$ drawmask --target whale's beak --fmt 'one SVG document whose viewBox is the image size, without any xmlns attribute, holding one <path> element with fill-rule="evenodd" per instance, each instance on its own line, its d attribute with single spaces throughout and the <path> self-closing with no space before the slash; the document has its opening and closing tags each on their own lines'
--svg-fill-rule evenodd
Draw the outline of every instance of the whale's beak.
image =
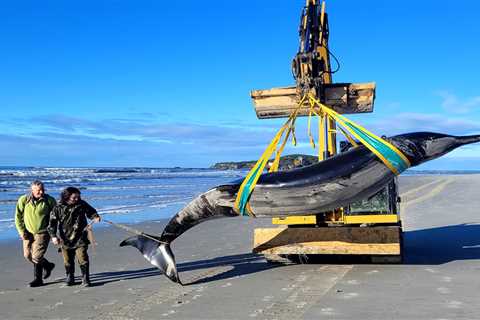
<svg viewBox="0 0 480 320">
<path fill-rule="evenodd" d="M 472 135 L 468 136 L 457 136 L 456 139 L 459 144 L 459 145 L 463 145 L 480 142 L 480 135 Z"/>
</svg>

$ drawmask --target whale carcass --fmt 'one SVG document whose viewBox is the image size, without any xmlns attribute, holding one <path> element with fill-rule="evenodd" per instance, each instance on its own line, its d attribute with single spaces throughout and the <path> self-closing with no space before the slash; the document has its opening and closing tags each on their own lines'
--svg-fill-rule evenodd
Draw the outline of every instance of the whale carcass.
<svg viewBox="0 0 480 320">
<path fill-rule="evenodd" d="M 394 173 L 373 153 L 365 147 L 361 145 L 313 165 L 288 171 L 262 174 L 250 198 L 249 204 L 252 212 L 258 217 L 300 215 L 316 214 L 344 206 L 373 195 L 381 189 L 394 177 Z M 135 246 L 150 263 L 162 270 L 167 277 L 173 281 L 180 283 L 173 253 L 170 248 L 170 243 L 195 225 L 208 220 L 225 217 L 235 217 L 239 215 L 234 209 L 234 202 L 242 180 L 229 184 L 218 186 L 196 197 L 170 220 L 160 236 L 133 236 L 123 241 L 120 246 Z M 416 132 L 391 137 L 386 139 L 402 152 L 414 166 L 439 157 L 460 146 L 480 141 L 480 135 L 468 136 L 456 136 L 427 132 Z"/>
</svg>

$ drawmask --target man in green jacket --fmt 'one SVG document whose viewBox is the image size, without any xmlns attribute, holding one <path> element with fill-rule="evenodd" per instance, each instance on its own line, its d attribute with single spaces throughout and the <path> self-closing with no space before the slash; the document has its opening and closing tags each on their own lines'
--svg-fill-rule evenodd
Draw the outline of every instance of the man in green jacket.
<svg viewBox="0 0 480 320">
<path fill-rule="evenodd" d="M 42 274 L 44 279 L 48 278 L 55 265 L 44 258 L 49 243 L 50 237 L 47 231 L 50 212 L 56 204 L 55 199 L 47 194 L 45 194 L 44 185 L 41 181 L 36 180 L 31 183 L 31 193 L 20 197 L 17 202 L 15 217 L 15 222 L 17 230 L 23 242 L 23 252 L 25 259 L 34 264 L 34 280 L 29 283 L 30 287 L 37 287 L 43 285 Z"/>
</svg>

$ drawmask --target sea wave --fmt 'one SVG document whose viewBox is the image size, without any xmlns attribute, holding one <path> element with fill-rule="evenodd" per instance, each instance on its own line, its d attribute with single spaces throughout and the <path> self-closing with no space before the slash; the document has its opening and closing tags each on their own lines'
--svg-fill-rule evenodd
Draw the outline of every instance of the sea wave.
<svg viewBox="0 0 480 320">
<path fill-rule="evenodd" d="M 99 184 L 87 185 L 75 185 L 82 190 L 97 191 L 105 191 L 128 190 L 156 189 L 165 189 L 186 188 L 190 188 L 196 186 L 201 186 L 203 185 L 208 186 L 212 184 L 207 183 L 185 184 L 174 183 L 172 184 L 166 184 L 144 185 L 123 185 L 119 184 L 115 185 L 103 185 Z M 4 190 L 0 188 L 0 191 L 6 192 L 19 193 L 19 192 L 24 193 L 28 191 L 30 182 L 22 184 L 20 182 L 16 187 L 10 186 L 5 186 L 6 189 Z M 46 185 L 47 192 L 62 191 L 68 183 L 64 183 L 60 185 Z M 4 182 L 0 182 L 0 186 Z"/>
<path fill-rule="evenodd" d="M 98 211 L 98 213 L 102 215 L 105 214 L 126 214 L 138 212 L 142 211 L 142 209 L 111 209 L 113 210 L 103 211 Z"/>
<path fill-rule="evenodd" d="M 144 185 L 123 185 L 101 186 L 86 186 L 85 189 L 91 191 L 104 191 L 111 190 L 109 191 L 122 190 L 131 190 L 154 189 L 169 189 L 184 188 L 188 188 L 201 185 L 209 185 L 205 183 L 187 184 L 182 184 L 176 183 L 174 184 L 166 184 Z"/>
<path fill-rule="evenodd" d="M 101 214 L 124 213 L 138 212 L 144 210 L 148 208 L 165 208 L 172 205 L 183 204 L 188 200 L 183 200 L 181 201 L 177 200 L 175 201 L 163 202 L 159 202 L 140 204 L 136 204 L 119 206 L 115 206 L 100 208 L 97 211 Z"/>
<path fill-rule="evenodd" d="M 70 184 L 81 188 L 83 198 L 95 207 L 99 213 L 111 215 L 114 220 L 131 222 L 139 219 L 144 221 L 161 218 L 168 218 L 188 202 L 196 195 L 216 185 L 220 185 L 244 175 L 242 171 L 223 171 L 208 169 L 154 168 L 64 168 L 50 167 L 46 168 L 34 167 L 0 167 L 0 230 L 7 230 L 3 234 L 14 234 L 14 216 L 15 204 L 19 196 L 29 191 L 31 181 L 38 179 L 46 183 L 46 192 L 58 199 L 61 190 Z"/>
<path fill-rule="evenodd" d="M 109 183 L 119 182 L 123 180 L 134 181 L 150 181 L 167 180 L 166 184 L 172 184 L 171 180 L 176 180 L 175 184 L 184 180 L 189 180 L 197 178 L 210 180 L 213 179 L 233 179 L 241 177 L 242 174 L 235 172 L 211 171 L 205 172 L 201 171 L 185 172 L 157 172 L 153 173 L 147 172 L 125 173 L 123 172 L 109 173 L 80 172 L 76 171 L 58 172 L 40 171 L 38 172 L 18 172 L 4 177 L 0 182 L 0 188 L 4 190 L 9 189 L 25 189 L 29 187 L 32 180 L 40 180 L 45 183 L 48 188 L 70 185 L 78 185 L 82 184 L 95 186 L 104 183 Z"/>
<path fill-rule="evenodd" d="M 0 170 L 0 175 L 9 177 L 13 176 L 17 177 L 38 176 L 44 177 L 53 175 L 62 176 L 97 176 L 101 175 L 106 176 L 116 176 L 120 175 L 129 176 L 154 175 L 181 176 L 234 176 L 240 174 L 241 171 L 231 170 L 199 169 L 165 168 L 40 168 L 30 169 L 20 168 L 18 169 Z"/>
<path fill-rule="evenodd" d="M 0 200 L 0 205 L 5 204 L 16 204 L 17 200 L 15 199 L 3 199 L 5 200 Z M 0 211 L 0 215 L 2 212 L 3 211 Z"/>
<path fill-rule="evenodd" d="M 89 188 L 88 189 L 91 193 L 84 197 L 87 201 L 104 202 L 117 201 L 119 202 L 135 200 L 144 200 L 145 202 L 140 203 L 137 205 L 147 204 L 153 201 L 174 201 L 187 199 L 191 199 L 195 194 L 195 190 L 183 188 L 179 188 L 182 190 L 182 195 L 174 193 L 161 194 L 159 193 L 139 193 L 139 191 L 145 188 L 140 187 L 133 186 L 130 188 L 96 188 L 95 191 L 103 191 L 110 190 L 108 191 L 121 190 L 135 190 L 135 193 L 129 192 L 125 192 L 124 194 L 112 193 L 108 194 L 96 192 L 92 192 L 93 190 Z M 0 199 L 0 206 L 11 206 L 16 204 L 18 200 L 18 195 L 13 193 L 7 199 Z M 146 188 L 144 189 L 151 189 L 161 191 L 162 188 L 157 187 L 153 188 Z M 0 209 L 0 216 L 5 212 Z M 56 190 L 49 189 L 49 191 L 54 191 Z M 57 191 L 61 191 L 60 187 Z"/>
<path fill-rule="evenodd" d="M 121 169 L 97 169 L 93 172 L 98 173 L 135 173 L 139 172 L 138 170 L 134 169 L 123 169 L 119 168 Z"/>
</svg>

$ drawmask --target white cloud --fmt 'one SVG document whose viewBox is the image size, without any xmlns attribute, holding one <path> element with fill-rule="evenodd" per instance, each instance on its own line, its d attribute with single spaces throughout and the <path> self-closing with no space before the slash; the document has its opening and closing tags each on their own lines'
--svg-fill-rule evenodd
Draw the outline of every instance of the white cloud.
<svg viewBox="0 0 480 320">
<path fill-rule="evenodd" d="M 475 109 L 480 107 L 480 96 L 476 96 L 472 97 L 462 100 L 455 95 L 447 91 L 440 91 L 436 94 L 441 97 L 442 101 L 441 105 L 444 110 L 448 112 L 454 113 L 463 114 L 467 113 Z"/>
<path fill-rule="evenodd" d="M 448 117 L 442 114 L 408 113 L 402 113 L 391 117 L 385 118 L 372 122 L 368 123 L 367 127 L 377 134 L 382 135 L 384 134 L 388 136 L 410 132 L 426 131 L 457 135 L 461 135 L 476 134 L 480 133 L 480 121 L 476 121 L 468 118 L 460 117 Z"/>
<path fill-rule="evenodd" d="M 97 164 L 106 164 L 113 159 L 120 165 L 160 165 L 207 166 L 217 161 L 252 160 L 259 157 L 281 124 L 265 121 L 265 126 L 234 123 L 211 124 L 193 123 L 174 123 L 157 119 L 146 121 L 135 119 L 130 120 L 121 118 L 111 119 L 91 120 L 60 115 L 50 115 L 28 119 L 15 119 L 15 124 L 18 129 L 30 127 L 29 131 L 3 132 L 2 149 L 14 151 L 0 158 L 0 163 L 19 163 L 29 155 L 19 153 L 20 147 L 27 145 L 34 149 L 39 146 L 43 146 L 42 154 L 55 164 L 60 158 L 67 163 L 90 165 Z M 432 114 L 410 112 L 397 114 L 379 119 L 375 117 L 359 119 L 359 123 L 365 126 L 376 134 L 390 136 L 409 132 L 430 131 L 456 135 L 480 134 L 480 122 L 466 117 L 447 117 L 440 113 Z M 316 154 L 318 150 L 312 150 L 308 141 L 306 121 L 299 121 L 296 132 L 298 144 L 295 149 L 289 140 L 284 154 L 299 153 Z M 472 159 L 480 156 L 480 146 L 466 146 L 453 153 L 448 157 L 462 157 Z M 311 129 L 316 139 L 317 131 L 315 127 Z M 44 141 L 48 141 L 46 149 Z"/>
</svg>

